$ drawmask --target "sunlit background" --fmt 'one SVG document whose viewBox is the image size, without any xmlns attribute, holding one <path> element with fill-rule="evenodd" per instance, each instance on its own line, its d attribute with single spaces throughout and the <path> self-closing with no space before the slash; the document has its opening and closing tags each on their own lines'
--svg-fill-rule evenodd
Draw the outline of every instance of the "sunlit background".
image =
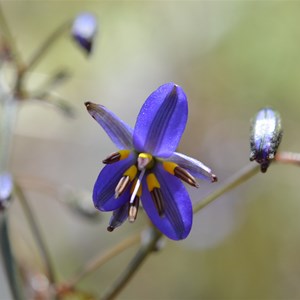
<svg viewBox="0 0 300 300">
<path fill-rule="evenodd" d="M 189 99 L 189 120 L 178 150 L 200 160 L 212 168 L 220 179 L 216 185 L 201 181 L 199 190 L 188 189 L 195 204 L 227 178 L 249 162 L 249 137 L 250 119 L 261 107 L 270 106 L 280 111 L 283 120 L 284 132 L 281 150 L 300 151 L 299 128 L 300 103 L 300 3 L 291 1 L 88 1 L 2 1 L 1 5 L 20 52 L 25 61 L 57 26 L 85 10 L 96 14 L 100 25 L 97 40 L 91 56 L 87 58 L 67 34 L 54 45 L 28 78 L 27 85 L 32 91 L 55 71 L 66 68 L 72 75 L 71 79 L 54 91 L 76 108 L 75 118 L 68 118 L 50 106 L 33 100 L 22 103 L 17 122 L 11 164 L 12 172 L 30 199 L 49 248 L 60 280 L 67 280 L 88 260 L 146 226 L 147 219 L 141 212 L 135 225 L 126 224 L 112 233 L 105 231 L 110 214 L 103 214 L 95 221 L 84 219 L 68 209 L 57 200 L 71 193 L 89 202 L 94 183 L 102 166 L 101 160 L 116 149 L 100 127 L 87 113 L 83 103 L 89 101 L 103 104 L 133 126 L 141 105 L 151 92 L 164 83 L 172 81 L 183 87 Z M 120 299 L 299 299 L 300 291 L 300 217 L 299 181 L 300 169 L 294 166 L 273 164 L 266 174 L 259 174 L 235 190 L 223 196 L 195 216 L 192 232 L 184 242 L 168 241 L 162 251 L 150 256 L 120 295 Z M 14 239 L 14 249 L 19 261 L 35 273 L 43 269 L 37 249 L 18 204 L 14 202 L 11 213 L 11 228 Z M 122 271 L 138 248 L 132 247 L 80 283 L 82 289 L 100 295 Z"/>
</svg>

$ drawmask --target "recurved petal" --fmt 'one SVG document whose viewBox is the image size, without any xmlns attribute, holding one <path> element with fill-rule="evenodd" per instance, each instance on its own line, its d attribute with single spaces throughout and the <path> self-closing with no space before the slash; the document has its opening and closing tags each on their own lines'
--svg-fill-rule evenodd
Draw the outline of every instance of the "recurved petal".
<svg viewBox="0 0 300 300">
<path fill-rule="evenodd" d="M 125 220 L 126 220 L 128 216 L 129 205 L 128 203 L 130 202 L 126 202 L 126 203 L 114 211 L 111 217 L 108 228 L 107 229 L 108 231 L 112 231 L 116 228 L 122 225 Z"/>
<path fill-rule="evenodd" d="M 190 198 L 184 186 L 180 180 L 163 170 L 161 166 L 157 166 L 155 169 L 155 174 L 160 184 L 163 200 L 164 212 L 164 216 L 159 216 L 156 206 L 154 204 L 145 182 L 143 184 L 142 204 L 146 212 L 153 223 L 161 232 L 171 239 L 176 240 L 183 239 L 187 237 L 191 229 L 193 217 L 192 206 Z"/>
<path fill-rule="evenodd" d="M 181 87 L 173 83 L 168 83 L 161 86 L 149 96 L 142 107 L 138 116 L 134 130 L 133 138 L 133 142 L 136 149 L 141 152 L 148 152 L 160 157 L 168 157 L 174 152 L 178 145 L 183 132 L 185 128 L 188 114 L 188 108 L 186 95 Z"/>
<path fill-rule="evenodd" d="M 98 177 L 94 186 L 93 195 L 93 199 L 95 207 L 102 211 L 111 211 L 116 209 L 123 205 L 126 201 L 130 199 L 130 188 L 127 188 L 121 196 L 116 199 L 115 196 L 115 189 L 123 174 L 130 166 L 134 164 L 134 158 L 132 153 L 128 158 L 115 163 L 111 165 L 107 165 L 103 168 Z"/>
<path fill-rule="evenodd" d="M 133 147 L 132 139 L 133 133 L 133 129 L 128 125 L 120 119 L 108 109 L 101 105 L 90 102 L 85 102 L 86 107 L 89 113 L 100 125 L 105 131 L 116 146 L 120 149 L 132 149 Z"/>
<path fill-rule="evenodd" d="M 213 182 L 217 181 L 217 177 L 212 172 L 210 168 L 209 168 L 201 162 L 195 159 L 181 153 L 175 152 L 174 152 L 172 156 L 166 160 L 171 161 L 177 164 L 181 167 L 188 171 L 189 173 L 195 177 Z"/>
</svg>

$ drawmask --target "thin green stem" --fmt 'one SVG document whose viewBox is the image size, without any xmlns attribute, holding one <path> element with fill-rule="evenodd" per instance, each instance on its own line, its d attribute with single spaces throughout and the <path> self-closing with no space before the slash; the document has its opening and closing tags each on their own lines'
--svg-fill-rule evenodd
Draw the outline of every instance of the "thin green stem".
<svg viewBox="0 0 300 300">
<path fill-rule="evenodd" d="M 21 69 L 24 64 L 23 63 L 19 52 L 12 34 L 9 27 L 2 9 L 1 4 L 0 6 L 0 20 L 1 28 L 4 34 L 5 38 L 5 42 L 8 43 L 9 48 L 12 52 L 13 56 L 12 57 L 14 61 L 18 68 L 19 69 Z"/>
<path fill-rule="evenodd" d="M 33 69 L 38 63 L 43 56 L 48 52 L 51 47 L 62 35 L 67 29 L 71 26 L 72 20 L 69 20 L 61 25 L 46 39 L 32 56 L 28 63 L 19 72 L 17 77 L 15 89 L 16 95 L 18 95 L 22 96 L 23 82 L 24 78 L 28 72 L 28 71 Z"/>
<path fill-rule="evenodd" d="M 194 213 L 195 213 L 202 209 L 209 204 L 215 200 L 220 196 L 225 193 L 233 189 L 241 184 L 259 172 L 260 168 L 260 166 L 256 164 L 248 164 L 248 165 L 226 180 L 217 190 L 213 192 L 203 199 L 200 203 L 196 204 L 193 208 Z"/>
<path fill-rule="evenodd" d="M 2 258 L 3 264 L 5 268 L 8 281 L 9 282 L 11 295 L 8 296 L 8 300 L 12 298 L 16 300 L 20 300 L 25 299 L 23 293 L 21 281 L 19 271 L 13 255 L 10 240 L 8 226 L 8 219 L 6 213 L 2 212 L 1 216 L 0 225 L 0 250 Z M 2 291 L 5 290 L 5 286 L 1 286 Z M 1 285 L 6 283 L 2 282 L 1 281 Z"/>
<path fill-rule="evenodd" d="M 154 250 L 158 240 L 163 235 L 154 228 L 155 227 L 150 227 L 149 230 L 150 237 L 146 242 L 141 244 L 141 246 L 135 255 L 126 268 L 107 291 L 105 291 L 100 300 L 110 300 L 115 298 L 121 291 L 137 271 L 141 265 L 148 256 Z"/>
<path fill-rule="evenodd" d="M 29 61 L 26 67 L 26 71 L 33 69 L 42 57 L 48 52 L 51 47 L 62 35 L 71 26 L 72 22 L 72 20 L 68 20 L 68 21 L 59 26 L 42 44 L 33 55 L 31 59 Z"/>
<path fill-rule="evenodd" d="M 114 257 L 116 256 L 128 248 L 131 247 L 140 241 L 140 234 L 136 234 L 136 235 L 130 237 L 124 240 L 123 241 L 107 251 L 107 252 L 100 255 L 86 263 L 86 264 L 79 273 L 74 276 L 66 285 L 69 290 L 71 290 L 85 277 L 99 268 L 104 264 Z M 63 286 L 66 284 L 62 284 Z"/>
<path fill-rule="evenodd" d="M 51 259 L 49 254 L 48 249 L 44 240 L 36 219 L 32 210 L 22 189 L 19 185 L 15 183 L 15 191 L 16 195 L 20 201 L 22 207 L 29 224 L 31 230 L 36 241 L 48 276 L 48 278 L 51 284 L 55 284 L 56 280 L 55 279 L 54 271 L 52 265 Z"/>
<path fill-rule="evenodd" d="M 18 107 L 18 103 L 11 96 L 7 96 L 7 98 L 2 101 L 1 113 L 0 128 L 0 173 L 9 171 L 9 165 L 12 145 L 13 137 L 13 132 L 16 121 Z"/>
</svg>

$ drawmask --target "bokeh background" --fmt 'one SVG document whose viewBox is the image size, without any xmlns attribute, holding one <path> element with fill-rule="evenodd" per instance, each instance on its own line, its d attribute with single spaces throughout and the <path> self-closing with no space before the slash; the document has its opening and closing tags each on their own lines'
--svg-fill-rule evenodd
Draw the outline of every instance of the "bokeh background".
<svg viewBox="0 0 300 300">
<path fill-rule="evenodd" d="M 67 118 L 53 108 L 35 101 L 26 101 L 21 105 L 16 128 L 11 164 L 13 174 L 23 186 L 31 202 L 51 252 L 56 270 L 61 280 L 66 280 L 89 259 L 143 228 L 147 218 L 141 214 L 135 225 L 127 224 L 110 234 L 105 230 L 110 214 L 101 214 L 97 221 L 83 220 L 56 200 L 71 190 L 78 197 L 89 201 L 94 182 L 102 166 L 101 160 L 116 149 L 98 125 L 88 114 L 83 104 L 87 100 L 105 105 L 134 127 L 136 115 L 147 96 L 161 84 L 172 81 L 183 87 L 189 99 L 189 119 L 179 150 L 208 164 L 219 177 L 219 183 L 211 184 L 202 181 L 198 190 L 188 188 L 195 204 L 249 161 L 249 126 L 251 117 L 262 107 L 271 106 L 281 112 L 284 128 L 281 150 L 300 151 L 299 128 L 300 98 L 300 3 L 295 1 L 26 1 L 1 1 L 2 8 L 19 49 L 26 61 L 34 51 L 59 24 L 83 11 L 88 11 L 97 15 L 100 24 L 98 37 L 92 56 L 87 59 L 67 34 L 56 44 L 28 78 L 28 88 L 33 89 L 61 67 L 72 72 L 72 79 L 54 91 L 69 102 L 76 110 L 75 118 Z M 120 295 L 118 299 L 299 299 L 300 291 L 300 230 L 299 167 L 273 164 L 266 174 L 259 174 L 235 190 L 223 196 L 195 216 L 192 234 L 183 242 L 173 242 L 168 240 L 163 250 L 149 257 L 137 274 Z M 16 254 L 20 262 L 35 271 L 42 269 L 38 252 L 17 202 L 12 207 L 11 226 Z M 137 248 L 133 247 L 81 282 L 81 288 L 100 295 L 124 268 Z"/>
</svg>

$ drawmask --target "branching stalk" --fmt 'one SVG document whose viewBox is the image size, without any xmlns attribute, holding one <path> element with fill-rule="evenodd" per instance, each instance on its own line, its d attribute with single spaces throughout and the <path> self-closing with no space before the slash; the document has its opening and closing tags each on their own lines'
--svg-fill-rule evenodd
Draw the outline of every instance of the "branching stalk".
<svg viewBox="0 0 300 300">
<path fill-rule="evenodd" d="M 5 268 L 8 284 L 9 282 L 11 295 L 7 295 L 8 299 L 22 300 L 25 299 L 23 293 L 22 288 L 19 271 L 16 264 L 12 250 L 9 236 L 8 227 L 8 221 L 7 214 L 3 213 L 0 220 L 0 247 L 1 259 Z M 9 292 L 5 287 L 5 282 L 1 282 L 1 291 L 3 297 L 3 292 L 9 294 Z"/>
<path fill-rule="evenodd" d="M 41 255 L 47 274 L 49 281 L 51 284 L 55 284 L 56 280 L 55 281 L 55 276 L 51 260 L 48 249 L 44 240 L 41 232 L 38 225 L 37 221 L 25 195 L 22 189 L 19 185 L 15 183 L 15 191 L 16 195 L 20 201 L 22 207 L 29 224 L 29 225 L 34 237 Z"/>
<path fill-rule="evenodd" d="M 260 166 L 256 164 L 248 164 L 248 165 L 226 180 L 220 188 L 215 191 L 214 191 L 206 197 L 199 203 L 195 205 L 193 209 L 194 213 L 198 212 L 199 211 L 212 202 L 222 195 L 238 186 L 259 172 L 260 168 Z"/>
<path fill-rule="evenodd" d="M 157 243 L 162 234 L 155 229 L 153 226 L 148 229 L 150 232 L 150 237 L 148 241 L 142 244 L 136 254 L 130 262 L 126 268 L 111 286 L 106 292 L 102 295 L 101 300 L 110 300 L 115 298 L 121 291 L 126 285 L 136 272 L 144 261 L 148 256 L 154 250 Z"/>
<path fill-rule="evenodd" d="M 88 262 L 77 275 L 76 275 L 67 283 L 67 287 L 70 291 L 71 290 L 85 277 L 99 268 L 111 259 L 119 254 L 128 248 L 136 244 L 140 241 L 140 233 L 139 233 L 124 240 L 120 243 L 106 252 Z"/>
</svg>

